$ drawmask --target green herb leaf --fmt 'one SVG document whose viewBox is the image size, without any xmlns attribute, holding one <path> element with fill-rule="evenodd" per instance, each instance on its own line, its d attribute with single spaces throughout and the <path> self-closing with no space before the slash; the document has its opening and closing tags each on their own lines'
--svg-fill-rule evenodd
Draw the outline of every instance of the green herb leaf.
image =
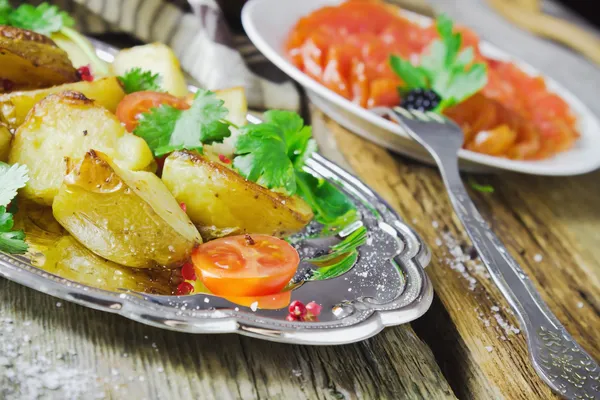
<svg viewBox="0 0 600 400">
<path fill-rule="evenodd" d="M 280 190 L 287 195 L 293 195 L 296 191 L 296 183 L 293 164 L 288 155 L 287 148 L 281 129 L 273 123 L 250 124 L 242 128 L 242 134 L 238 137 L 236 145 L 236 155 L 233 164 L 239 173 L 247 179 L 267 188 Z"/>
<path fill-rule="evenodd" d="M 469 182 L 470 186 L 475 190 L 486 193 L 492 193 L 494 192 L 494 188 L 490 185 L 482 185 L 477 183 L 472 179 L 470 179 Z"/>
<path fill-rule="evenodd" d="M 350 222 L 347 217 L 349 213 L 353 212 L 355 217 L 356 211 L 354 205 L 347 196 L 334 185 L 325 179 L 319 179 L 308 173 L 303 171 L 296 171 L 296 180 L 298 187 L 298 193 L 311 207 L 315 214 L 315 220 L 327 226 L 339 226 Z"/>
<path fill-rule="evenodd" d="M 409 61 L 394 55 L 391 55 L 389 60 L 392 70 L 403 80 L 406 85 L 405 89 L 409 90 L 415 88 L 427 87 L 428 76 L 423 70 L 415 66 Z"/>
<path fill-rule="evenodd" d="M 436 27 L 441 39 L 433 41 L 421 58 L 419 67 L 415 67 L 408 61 L 395 56 L 390 57 L 390 66 L 407 84 L 407 89 L 420 88 L 434 90 L 442 99 L 435 111 L 440 112 L 452 105 L 459 103 L 482 89 L 487 84 L 487 69 L 485 64 L 480 63 L 472 64 L 474 57 L 474 49 L 471 47 L 459 52 L 462 42 L 462 34 L 453 32 L 453 24 L 450 18 L 442 14 L 436 19 Z M 421 73 L 426 79 L 421 79 Z"/>
<path fill-rule="evenodd" d="M 63 26 L 74 26 L 74 20 L 65 12 L 61 11 L 57 6 L 46 3 L 42 3 L 36 7 L 29 4 L 23 4 L 8 14 L 8 25 L 37 32 L 43 34 L 48 35 L 54 32 L 59 32 Z"/>
<path fill-rule="evenodd" d="M 264 113 L 264 123 L 247 125 L 241 129 L 241 134 L 236 143 L 236 157 L 233 164 L 240 174 L 250 180 L 268 188 L 281 191 L 287 195 L 295 195 L 297 188 L 295 170 L 301 170 L 307 160 L 316 149 L 316 143 L 312 138 L 312 131 L 310 127 L 304 125 L 304 121 L 297 113 L 280 110 L 272 110 Z"/>
<path fill-rule="evenodd" d="M 487 83 L 487 66 L 481 62 L 473 65 L 467 71 L 455 73 L 452 79 L 444 90 L 444 98 L 452 99 L 457 103 L 471 96 L 483 88 Z"/>
<path fill-rule="evenodd" d="M 7 209 L 9 202 L 14 207 L 15 197 L 18 189 L 24 187 L 28 180 L 28 170 L 26 166 L 15 164 L 11 166 L 4 163 L 0 163 L 0 251 L 11 253 L 22 253 L 26 251 L 28 247 L 24 241 L 25 235 L 22 231 L 12 231 L 14 223 L 13 216 Z"/>
<path fill-rule="evenodd" d="M 339 243 L 331 247 L 329 253 L 323 256 L 305 260 L 319 267 L 309 280 L 318 280 L 331 279 L 341 275 L 349 271 L 354 265 L 358 258 L 358 253 L 357 248 L 365 244 L 367 240 L 367 229 L 363 226 L 361 226 L 346 237 Z"/>
<path fill-rule="evenodd" d="M 17 190 L 25 186 L 29 179 L 28 174 L 28 169 L 26 165 L 15 164 L 11 166 L 7 164 L 0 162 L 0 206 L 7 206 L 17 194 Z"/>
<path fill-rule="evenodd" d="M 316 143 L 312 137 L 312 128 L 309 126 L 304 126 L 304 121 L 297 113 L 288 111 L 278 110 L 272 110 L 265 112 L 264 117 L 265 123 L 270 123 L 275 125 L 280 129 L 285 142 L 288 156 L 295 168 L 300 169 L 303 167 L 306 161 L 317 148 Z"/>
<path fill-rule="evenodd" d="M 150 71 L 144 70 L 138 67 L 126 71 L 124 75 L 118 78 L 122 84 L 124 91 L 128 94 L 141 91 L 162 91 L 160 84 L 162 79 L 158 73 L 154 74 Z"/>
<path fill-rule="evenodd" d="M 0 25 L 9 25 L 9 16 L 12 12 L 13 11 L 12 7 L 8 1 L 9 0 L 0 0 Z"/>
<path fill-rule="evenodd" d="M 139 122 L 133 133 L 145 140 L 156 157 L 163 155 L 162 149 L 168 148 L 172 132 L 174 131 L 177 120 L 181 115 L 182 111 L 169 105 L 164 104 L 158 107 L 150 109 L 150 111 L 141 115 Z"/>
<path fill-rule="evenodd" d="M 21 254 L 27 251 L 28 247 L 24 240 L 25 239 L 25 235 L 23 231 L 12 231 L 12 229 L 14 224 L 13 215 L 7 212 L 5 207 L 0 207 L 0 251 L 12 254 Z"/>
<path fill-rule="evenodd" d="M 134 134 L 144 138 L 156 157 L 178 150 L 185 149 L 202 152 L 203 145 L 221 141 L 230 135 L 229 124 L 222 119 L 227 115 L 227 109 L 223 106 L 224 102 L 216 97 L 215 93 L 199 88 L 190 109 L 182 111 L 166 104 L 142 114 L 138 125 L 134 130 Z"/>
</svg>

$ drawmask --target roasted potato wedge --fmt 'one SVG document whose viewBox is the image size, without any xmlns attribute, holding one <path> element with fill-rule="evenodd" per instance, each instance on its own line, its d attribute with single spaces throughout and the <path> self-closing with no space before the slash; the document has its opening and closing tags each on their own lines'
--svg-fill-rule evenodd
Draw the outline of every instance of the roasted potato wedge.
<svg viewBox="0 0 600 400">
<path fill-rule="evenodd" d="M 182 97 L 188 94 L 188 90 L 186 81 L 180 66 L 179 61 L 170 47 L 162 43 L 152 43 L 121 50 L 115 57 L 112 65 L 113 73 L 118 76 L 123 75 L 129 70 L 136 67 L 156 73 L 160 74 L 161 78 L 161 87 L 167 92 L 178 97 Z"/>
<path fill-rule="evenodd" d="M 5 91 L 34 89 L 52 86 L 79 80 L 76 72 L 66 52 L 58 47 L 49 37 L 30 31 L 12 27 L 0 25 L 0 84 L 0 92 Z"/>
<path fill-rule="evenodd" d="M 7 161 L 11 145 L 12 135 L 8 129 L 8 128 L 0 124 L 0 162 L 5 162 Z"/>
<path fill-rule="evenodd" d="M 51 94 L 67 91 L 73 91 L 82 93 L 88 98 L 93 100 L 113 113 L 115 112 L 118 104 L 125 95 L 120 83 L 116 77 L 111 77 L 96 80 L 92 82 L 83 81 L 69 84 L 61 85 L 45 89 L 29 91 L 19 91 L 0 95 L 0 123 L 3 123 L 11 129 L 16 129 L 24 122 L 28 114 L 35 104 Z"/>
<path fill-rule="evenodd" d="M 90 251 L 70 235 L 65 235 L 46 251 L 43 263 L 36 266 L 58 276 L 90 286 L 108 290 L 116 291 L 120 289 L 125 289 L 142 292 L 168 295 L 172 294 L 169 285 L 169 271 L 153 269 L 139 269 L 127 268 L 102 258 Z"/>
<path fill-rule="evenodd" d="M 193 249 L 202 239 L 196 228 L 160 179 L 154 174 L 144 171 L 135 172 L 122 169 L 112 162 L 106 154 L 91 149 L 79 164 L 70 166 L 69 172 L 55 199 L 52 207 L 55 218 L 62 226 L 87 248 L 99 256 L 124 266 L 139 268 L 149 268 L 157 265 L 171 267 L 180 265 L 189 258 Z"/>
<path fill-rule="evenodd" d="M 144 140 L 125 131 L 119 120 L 110 112 L 78 92 L 65 92 L 49 96 L 36 105 L 25 122 L 17 130 L 14 136 L 9 156 L 9 162 L 28 165 L 30 180 L 21 192 L 23 196 L 43 205 L 51 205 L 64 177 L 66 168 L 65 157 L 74 162 L 82 159 L 86 152 L 91 149 L 97 149 L 106 153 L 124 168 L 140 170 L 149 166 L 153 160 L 152 152 Z"/>
<path fill-rule="evenodd" d="M 228 234 L 259 233 L 282 237 L 297 232 L 310 222 L 313 216 L 310 206 L 297 196 L 285 197 L 247 180 L 225 165 L 211 161 L 206 157 L 190 152 L 182 151 L 172 153 L 164 163 L 162 178 L 168 188 L 178 201 L 186 204 L 187 212 L 193 222 L 203 230 L 215 233 L 224 232 Z"/>
</svg>

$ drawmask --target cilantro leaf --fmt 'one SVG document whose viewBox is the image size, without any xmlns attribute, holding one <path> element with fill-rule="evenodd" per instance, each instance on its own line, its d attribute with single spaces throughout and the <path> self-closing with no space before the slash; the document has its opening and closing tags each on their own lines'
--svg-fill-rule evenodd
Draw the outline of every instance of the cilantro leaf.
<svg viewBox="0 0 600 400">
<path fill-rule="evenodd" d="M 9 16 L 12 12 L 13 11 L 12 7 L 8 1 L 9 0 L 0 0 L 0 25 L 8 25 L 9 23 Z"/>
<path fill-rule="evenodd" d="M 168 105 L 162 105 L 142 114 L 138 125 L 134 130 L 134 134 L 141 137 L 146 141 L 156 157 L 178 150 L 185 149 L 202 152 L 203 145 L 221 141 L 230 135 L 229 124 L 223 120 L 227 113 L 227 109 L 223 106 L 224 102 L 216 97 L 215 93 L 199 88 L 190 109 L 182 111 Z"/>
<path fill-rule="evenodd" d="M 0 206 L 7 206 L 17 194 L 17 190 L 25 186 L 29 179 L 28 176 L 28 168 L 24 165 L 15 164 L 11 166 L 7 164 L 0 162 Z"/>
<path fill-rule="evenodd" d="M 293 195 L 296 191 L 296 184 L 294 166 L 288 155 L 287 148 L 281 129 L 273 123 L 250 124 L 242 128 L 242 134 L 238 137 L 236 145 L 236 155 L 233 164 L 240 174 L 247 179 L 270 189 L 280 189 L 287 195 Z"/>
<path fill-rule="evenodd" d="M 150 71 L 144 70 L 138 67 L 126 71 L 124 75 L 118 78 L 122 84 L 124 91 L 128 94 L 140 91 L 162 91 L 160 85 L 162 79 L 158 73 L 154 74 Z"/>
<path fill-rule="evenodd" d="M 288 156 L 296 168 L 301 169 L 304 165 L 306 161 L 317 148 L 316 142 L 312 137 L 312 128 L 309 126 L 304 126 L 304 121 L 297 113 L 289 111 L 277 110 L 269 110 L 264 115 L 264 121 L 278 126 L 282 133 L 286 146 Z"/>
<path fill-rule="evenodd" d="M 295 112 L 279 110 L 272 110 L 264 113 L 264 123 L 248 125 L 243 128 L 241 134 L 236 143 L 236 152 L 237 156 L 234 160 L 234 166 L 241 175 L 268 188 L 281 190 L 287 195 L 294 195 L 297 189 L 295 171 L 302 169 L 306 161 L 317 148 L 316 143 L 312 137 L 312 131 L 309 126 L 305 126 L 302 118 Z"/>
<path fill-rule="evenodd" d="M 411 89 L 415 88 L 426 87 L 428 78 L 427 74 L 421 69 L 419 67 L 413 66 L 411 62 L 394 55 L 391 55 L 389 60 L 392 70 L 403 80 L 406 85 L 406 89 Z"/>
<path fill-rule="evenodd" d="M 339 190 L 335 185 L 324 179 L 318 178 L 309 173 L 302 171 L 296 171 L 296 180 L 298 188 L 298 193 L 311 207 L 315 214 L 315 219 L 319 222 L 325 225 L 338 225 L 338 222 L 347 223 L 345 216 L 356 211 L 353 204 L 344 193 Z"/>
<path fill-rule="evenodd" d="M 156 157 L 166 154 L 159 150 L 168 147 L 171 135 L 175 128 L 176 123 L 183 111 L 166 104 L 164 104 L 156 108 L 151 108 L 149 112 L 141 114 L 138 124 L 132 133 L 144 139 Z"/>
<path fill-rule="evenodd" d="M 36 7 L 29 4 L 23 4 L 8 14 L 8 24 L 12 26 L 37 32 L 43 34 L 48 35 L 54 32 L 59 32 L 63 26 L 69 27 L 74 25 L 74 20 L 65 12 L 60 10 L 57 6 L 43 3 Z"/>
</svg>

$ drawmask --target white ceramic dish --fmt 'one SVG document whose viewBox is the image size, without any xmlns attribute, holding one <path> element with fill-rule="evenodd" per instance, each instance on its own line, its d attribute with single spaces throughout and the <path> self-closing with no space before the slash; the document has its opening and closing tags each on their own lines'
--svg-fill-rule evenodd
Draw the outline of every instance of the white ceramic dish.
<svg viewBox="0 0 600 400">
<path fill-rule="evenodd" d="M 355 133 L 397 152 L 422 161 L 432 162 L 431 158 L 397 125 L 378 116 L 328 89 L 296 68 L 286 57 L 284 44 L 290 30 L 300 18 L 321 7 L 341 3 L 341 0 L 315 0 L 287 1 L 283 7 L 281 0 L 251 0 L 244 7 L 242 14 L 242 22 L 248 36 L 255 45 L 266 57 L 283 71 L 303 86 L 317 105 L 333 119 Z M 552 91 L 558 93 L 567 101 L 577 118 L 581 137 L 572 149 L 547 160 L 537 161 L 517 161 L 480 154 L 466 150 L 460 150 L 461 169 L 482 169 L 509 170 L 524 173 L 541 175 L 562 176 L 582 174 L 600 168 L 600 122 L 580 100 L 557 82 L 546 77 L 547 86 Z M 491 58 L 513 61 L 526 72 L 532 75 L 543 75 L 530 65 L 511 56 L 506 52 L 487 42 L 483 41 L 480 46 L 482 53 Z M 403 15 L 423 25 L 429 25 L 433 21 L 429 18 L 402 10 Z"/>
</svg>

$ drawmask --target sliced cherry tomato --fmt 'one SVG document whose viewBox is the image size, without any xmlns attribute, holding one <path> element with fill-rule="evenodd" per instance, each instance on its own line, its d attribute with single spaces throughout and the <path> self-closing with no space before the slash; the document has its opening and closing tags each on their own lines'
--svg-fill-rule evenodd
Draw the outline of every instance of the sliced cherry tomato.
<svg viewBox="0 0 600 400">
<path fill-rule="evenodd" d="M 200 245 L 192 255 L 192 260 L 196 269 L 196 274 L 210 291 L 216 295 L 229 296 L 260 296 L 279 293 L 294 275 L 300 260 L 297 251 L 285 241 L 271 236 L 259 234 L 234 236 L 222 238 Z"/>
<path fill-rule="evenodd" d="M 271 309 L 269 310 L 286 308 L 290 304 L 292 291 L 286 291 L 284 292 L 261 296 L 223 296 L 224 299 L 236 304 L 247 307 L 255 307 L 258 309 Z"/>
<path fill-rule="evenodd" d="M 182 110 L 187 109 L 191 106 L 185 99 L 174 96 L 167 93 L 163 93 L 148 91 L 141 91 L 132 93 L 124 97 L 118 105 L 116 111 L 116 115 L 121 122 L 125 124 L 126 129 L 130 132 L 134 130 L 138 123 L 139 115 L 163 104 L 167 104 Z"/>
</svg>

